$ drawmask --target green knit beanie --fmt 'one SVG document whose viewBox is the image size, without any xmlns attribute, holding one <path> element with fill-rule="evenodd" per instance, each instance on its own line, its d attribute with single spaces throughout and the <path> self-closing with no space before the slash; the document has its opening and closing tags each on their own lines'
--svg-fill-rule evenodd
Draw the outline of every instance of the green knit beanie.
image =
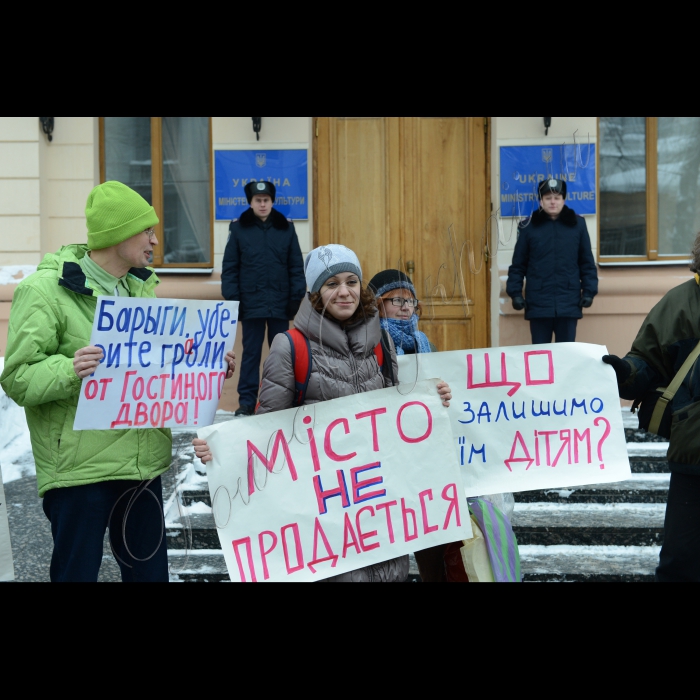
<svg viewBox="0 0 700 700">
<path fill-rule="evenodd" d="M 88 247 L 92 250 L 102 250 L 119 244 L 138 234 L 159 224 L 159 219 L 153 207 L 139 194 L 124 184 L 114 181 L 108 181 L 94 189 L 89 196 L 86 207 L 86 214 L 88 230 Z"/>
</svg>

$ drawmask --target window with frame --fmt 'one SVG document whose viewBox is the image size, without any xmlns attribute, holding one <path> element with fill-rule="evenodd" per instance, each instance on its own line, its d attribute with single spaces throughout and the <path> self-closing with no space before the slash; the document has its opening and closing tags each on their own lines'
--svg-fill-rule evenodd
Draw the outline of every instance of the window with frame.
<svg viewBox="0 0 700 700">
<path fill-rule="evenodd" d="M 599 172 L 600 230 L 599 253 L 601 263 L 685 262 L 689 260 L 691 248 L 700 228 L 700 117 L 599 117 Z"/>
<path fill-rule="evenodd" d="M 211 117 L 100 117 L 101 181 L 117 180 L 133 188 L 154 206 L 161 222 L 157 230 L 159 244 L 154 251 L 153 265 L 159 268 L 177 268 L 194 269 L 213 268 L 214 237 Z"/>
</svg>

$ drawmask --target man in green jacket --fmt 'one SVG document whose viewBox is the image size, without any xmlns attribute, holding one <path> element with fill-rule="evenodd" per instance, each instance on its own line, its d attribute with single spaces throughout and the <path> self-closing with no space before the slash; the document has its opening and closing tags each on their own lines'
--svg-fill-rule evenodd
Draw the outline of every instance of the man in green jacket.
<svg viewBox="0 0 700 700">
<path fill-rule="evenodd" d="M 154 298 L 159 280 L 149 267 L 156 241 L 155 226 L 160 222 L 154 209 L 137 193 L 119 182 L 108 182 L 94 189 L 87 202 L 88 245 L 70 245 L 45 258 L 36 272 L 19 285 L 14 296 L 4 370 L 0 383 L 9 397 L 25 408 L 37 470 L 39 494 L 44 500 L 44 510 L 51 523 L 54 545 L 50 576 L 53 582 L 96 582 L 103 557 L 103 541 L 107 528 L 124 582 L 165 582 L 169 581 L 163 510 L 161 475 L 169 469 L 172 456 L 172 438 L 169 430 L 141 430 L 74 432 L 73 427 L 83 378 L 92 375 L 104 357 L 100 349 L 89 346 L 98 296 Z M 234 358 L 231 353 L 227 358 L 232 371 Z"/>
</svg>

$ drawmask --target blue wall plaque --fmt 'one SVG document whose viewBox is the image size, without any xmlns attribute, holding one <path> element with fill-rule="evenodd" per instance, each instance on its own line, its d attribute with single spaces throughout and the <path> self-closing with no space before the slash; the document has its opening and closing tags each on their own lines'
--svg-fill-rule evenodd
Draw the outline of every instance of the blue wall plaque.
<svg viewBox="0 0 700 700">
<path fill-rule="evenodd" d="M 274 207 L 287 217 L 296 220 L 305 220 L 309 219 L 308 186 L 308 150 L 265 150 L 237 151 L 226 150 L 215 152 L 216 214 L 216 221 L 227 221 L 239 218 L 249 208 L 244 190 L 245 185 L 252 181 L 271 181 L 277 188 L 277 199 Z"/>
<path fill-rule="evenodd" d="M 551 146 L 501 147 L 501 170 L 500 205 L 502 217 L 528 217 L 538 205 L 537 190 L 540 182 L 552 177 L 567 181 L 568 193 L 567 205 L 580 215 L 592 215 L 597 213 L 596 162 L 596 146 L 585 145 Z"/>
</svg>

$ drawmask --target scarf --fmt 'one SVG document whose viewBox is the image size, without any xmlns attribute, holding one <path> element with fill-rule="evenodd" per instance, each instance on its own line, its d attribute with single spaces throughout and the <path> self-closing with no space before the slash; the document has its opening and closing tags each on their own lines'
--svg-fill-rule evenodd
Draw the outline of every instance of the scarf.
<svg viewBox="0 0 700 700">
<path fill-rule="evenodd" d="M 412 351 L 418 354 L 431 353 L 430 343 L 426 335 L 418 330 L 418 318 L 415 314 L 411 320 L 406 321 L 393 319 L 379 319 L 383 329 L 388 332 L 395 344 L 397 355 L 401 356 Z"/>
</svg>

